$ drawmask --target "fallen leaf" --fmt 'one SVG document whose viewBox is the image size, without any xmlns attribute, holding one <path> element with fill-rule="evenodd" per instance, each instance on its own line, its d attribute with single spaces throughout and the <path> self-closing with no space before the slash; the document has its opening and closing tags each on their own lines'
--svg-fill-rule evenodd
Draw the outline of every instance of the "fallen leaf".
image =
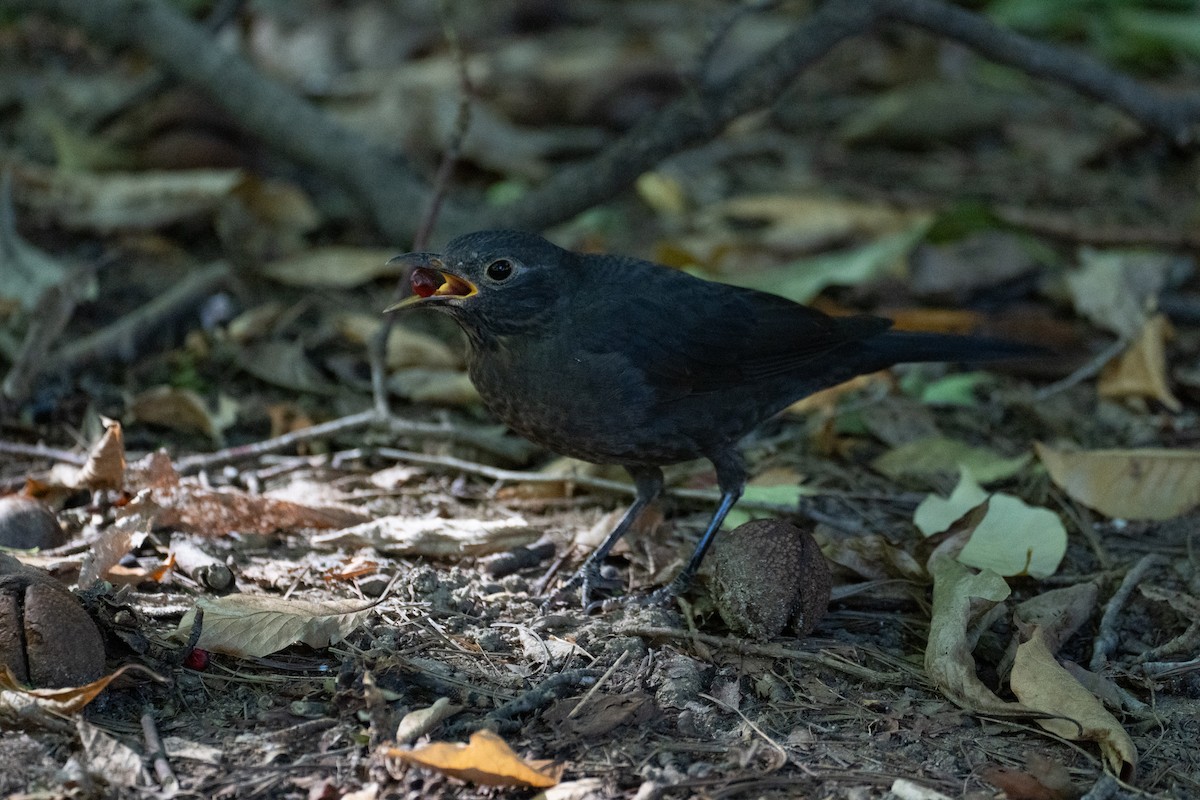
<svg viewBox="0 0 1200 800">
<path fill-rule="evenodd" d="M 929 223 L 923 221 L 905 232 L 886 235 L 866 245 L 797 261 L 757 273 L 743 274 L 730 283 L 771 292 L 800 303 L 807 303 L 828 286 L 857 286 L 879 277 L 902 271 L 905 256 L 925 234 Z"/>
<path fill-rule="evenodd" d="M 464 407 L 481 403 L 479 394 L 467 373 L 454 369 L 429 369 L 420 367 L 400 370 L 392 374 L 387 381 L 388 390 L 414 403 Z"/>
<path fill-rule="evenodd" d="M 526 761 L 517 756 L 503 739 L 491 731 L 481 730 L 471 735 L 469 744 L 436 742 L 415 750 L 408 751 L 391 748 L 386 749 L 387 754 L 411 764 L 431 768 L 450 776 L 475 784 L 495 786 L 516 786 L 542 788 L 553 786 L 560 781 L 564 766 L 555 764 L 551 761 Z"/>
<path fill-rule="evenodd" d="M 723 529 L 732 529 L 753 519 L 769 516 L 769 512 L 749 508 L 743 504 L 756 503 L 769 503 L 775 505 L 790 507 L 797 507 L 801 497 L 813 493 L 802 485 L 803 477 L 796 473 L 785 470 L 767 472 L 757 476 L 748 483 L 738 501 L 729 512 L 723 524 Z"/>
<path fill-rule="evenodd" d="M 1084 247 L 1080 252 L 1080 268 L 1067 274 L 1066 282 L 1077 311 L 1097 325 L 1127 339 L 1133 339 L 1142 329 L 1176 259 L 1175 255 L 1136 251 L 1098 250 Z"/>
<path fill-rule="evenodd" d="M 76 726 L 83 752 L 86 769 L 92 774 L 105 775 L 105 782 L 112 786 L 131 789 L 144 783 L 145 771 L 141 754 L 136 750 L 105 730 L 82 719 L 76 718 Z"/>
<path fill-rule="evenodd" d="M 121 424 L 117 421 L 102 417 L 102 421 L 105 426 L 105 432 L 89 452 L 87 460 L 75 475 L 71 484 L 75 488 L 85 488 L 89 490 L 118 490 L 123 486 L 126 463 Z"/>
<path fill-rule="evenodd" d="M 977 614 L 1008 597 L 1011 591 L 1003 578 L 991 571 L 975 573 L 945 553 L 936 550 L 928 566 L 934 582 L 932 614 L 924 661 L 925 672 L 943 694 L 957 705 L 972 711 L 1009 715 L 1023 708 L 1019 705 L 1004 701 L 989 689 L 977 676 L 968 629 Z"/>
<path fill-rule="evenodd" d="M 248 345 L 237 352 L 238 365 L 253 376 L 268 383 L 300 392 L 331 395 L 340 392 L 340 387 L 327 379 L 310 362 L 302 344 L 294 341 L 270 340 Z"/>
<path fill-rule="evenodd" d="M 687 211 L 687 198 L 683 187 L 677 179 L 663 172 L 651 171 L 638 176 L 635 182 L 635 188 L 639 198 L 658 214 L 668 216 L 680 216 Z"/>
<path fill-rule="evenodd" d="M 156 527 L 174 527 L 190 532 L 212 537 L 223 536 L 236 531 L 267 534 L 277 530 L 289 531 L 304 528 L 340 528 L 365 522 L 369 516 L 341 507 L 311 506 L 249 493 L 231 488 L 217 490 L 205 488 L 192 481 L 176 485 L 143 490 L 122 509 L 122 516 L 146 520 Z"/>
<path fill-rule="evenodd" d="M 508 550 L 538 539 L 539 532 L 520 517 L 501 520 L 455 519 L 434 518 L 418 519 L 406 516 L 386 516 L 329 533 L 312 537 L 313 547 L 373 547 L 381 553 L 392 556 L 418 556 L 440 558 L 474 557 Z"/>
<path fill-rule="evenodd" d="M 964 442 L 946 437 L 935 436 L 904 444 L 879 457 L 872 463 L 872 467 L 883 474 L 894 479 L 906 477 L 957 473 L 961 470 L 968 470 L 980 484 L 985 484 L 1003 480 L 1014 476 L 1029 463 L 1032 455 L 1025 453 L 1011 457 L 1006 457 L 988 448 L 971 446 Z"/>
<path fill-rule="evenodd" d="M 184 220 L 204 217 L 212 214 L 241 180 L 243 174 L 237 170 L 186 170 L 95 173 L 49 169 L 25 164 L 14 173 L 23 199 L 38 215 L 55 220 L 65 228 L 105 233 L 117 230 L 153 230 Z"/>
<path fill-rule="evenodd" d="M 404 273 L 406 265 L 398 263 L 387 263 L 396 252 L 377 248 L 363 248 L 340 246 L 326 246 L 313 248 L 300 253 L 270 262 L 257 268 L 261 274 L 280 283 L 306 288 L 353 288 L 383 277 L 397 278 Z"/>
<path fill-rule="evenodd" d="M 158 386 L 139 393 L 130 402 L 129 411 L 133 418 L 142 423 L 156 425 L 187 433 L 199 433 L 219 441 L 222 432 L 236 421 L 237 402 L 225 394 L 220 396 L 218 411 L 211 411 L 199 394 L 191 390 L 168 386 Z"/>
<path fill-rule="evenodd" d="M 928 494 L 915 509 L 913 520 L 915 526 L 927 537 L 948 530 L 955 522 L 987 500 L 989 493 L 981 487 L 968 470 L 962 470 L 956 487 L 947 499 L 935 494 Z"/>
<path fill-rule="evenodd" d="M 299 642 L 314 648 L 325 648 L 341 640 L 365 621 L 377 603 L 365 604 L 359 600 L 310 601 L 301 599 L 239 594 L 214 599 L 202 598 L 182 618 L 175 633 L 176 638 L 188 639 L 199 611 L 203 612 L 200 638 L 194 643 L 197 648 L 244 658 L 263 657 Z"/>
<path fill-rule="evenodd" d="M 1171 411 L 1177 413 L 1182 410 L 1182 405 L 1169 388 L 1167 373 L 1166 343 L 1173 331 L 1165 315 L 1159 314 L 1148 320 L 1137 337 L 1122 354 L 1106 365 L 1098 379 L 1097 390 L 1101 397 L 1108 398 L 1144 397 L 1156 400 Z"/>
<path fill-rule="evenodd" d="M 782 194 L 762 194 L 734 197 L 721 204 L 716 210 L 723 218 L 736 224 L 753 225 L 763 228 L 762 237 L 767 246 L 792 250 L 803 249 L 813 250 L 831 243 L 844 241 L 853 236 L 880 236 L 911 231 L 915 224 L 927 225 L 930 217 L 927 213 L 902 211 L 892 205 L 880 203 L 868 203 L 826 195 Z"/>
<path fill-rule="evenodd" d="M 165 679 L 143 666 L 136 664 L 128 664 L 117 669 L 113 672 L 94 681 L 80 686 L 48 689 L 32 689 L 24 687 L 7 666 L 0 669 L 0 693 L 11 692 L 18 696 L 32 701 L 42 708 L 60 715 L 72 715 L 79 712 L 88 705 L 109 685 L 120 676 L 131 671 L 140 672 L 161 683 L 166 683 Z M 0 705 L 6 705 L 11 698 L 3 698 Z"/>
<path fill-rule="evenodd" d="M 1200 505 L 1200 450 L 1135 449 L 1127 450 L 1061 451 L 1037 442 L 1034 449 L 1055 483 L 1074 499 L 1111 518 L 1161 520 L 1177 517 Z"/>
<path fill-rule="evenodd" d="M 1003 493 L 996 493 L 989 498 L 984 516 L 970 533 L 969 538 L 957 557 L 961 563 L 981 569 L 989 569 L 1003 576 L 1029 576 L 1043 579 L 1054 573 L 1066 552 L 1067 533 L 1058 515 L 1048 509 L 1030 506 L 1019 498 Z"/>
<path fill-rule="evenodd" d="M 1051 652 L 1056 653 L 1061 646 L 1094 615 L 1100 587 L 1093 581 L 1086 581 L 1074 585 L 1046 591 L 1019 604 L 1014 612 L 1014 619 L 1019 625 L 1040 626 L 1046 645 Z"/>
<path fill-rule="evenodd" d="M 1138 758 L 1133 741 L 1112 714 L 1065 669 L 1056 661 L 1046 642 L 1045 634 L 1036 626 L 1029 639 L 1019 646 L 1010 677 L 1011 688 L 1024 706 L 1057 718 L 1043 718 L 1036 721 L 1045 729 L 1066 739 L 1098 742 L 1106 764 L 1113 773 L 1126 782 L 1134 780 Z"/>
</svg>

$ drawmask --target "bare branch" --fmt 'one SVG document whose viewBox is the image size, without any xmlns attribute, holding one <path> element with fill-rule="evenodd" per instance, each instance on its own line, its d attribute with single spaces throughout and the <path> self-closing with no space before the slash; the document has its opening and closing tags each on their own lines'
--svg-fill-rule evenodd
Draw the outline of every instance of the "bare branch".
<svg viewBox="0 0 1200 800">
<path fill-rule="evenodd" d="M 156 0 L 0 0 L 0 9 L 12 13 L 41 12 L 82 27 L 91 36 L 117 47 L 135 47 L 149 55 L 177 78 L 200 89 L 237 120 L 242 127 L 288 157 L 325 175 L 355 196 L 384 234 L 398 241 L 408 241 L 415 231 L 416 209 L 423 206 L 429 191 L 402 157 L 388 152 L 338 123 L 282 85 L 266 77 L 240 55 L 217 46 L 206 29 L 177 12 L 172 5 Z M 458 210 L 448 205 L 443 211 L 449 225 L 464 224 Z"/>
<path fill-rule="evenodd" d="M 669 156 L 717 137 L 737 117 L 765 106 L 778 97 L 801 72 L 845 39 L 868 31 L 880 15 L 877 0 L 830 0 L 805 20 L 794 32 L 723 83 L 699 87 L 658 113 L 650 117 L 592 159 L 560 170 L 536 189 L 515 202 L 483 214 L 476 227 L 538 229 L 569 218 L 617 195 L 639 175 Z M 441 230 L 451 230 L 449 220 Z"/>
<path fill-rule="evenodd" d="M 925 29 L 931 33 L 961 42 L 983 56 L 1031 75 L 1061 83 L 1089 97 L 1111 105 L 1127 113 L 1148 130 L 1163 134 L 1179 145 L 1195 142 L 1200 114 L 1200 93 L 1194 92 L 1173 97 L 1166 95 L 1083 53 L 1035 40 L 994 24 L 982 15 L 936 0 L 882 0 L 882 12 L 885 17 Z"/>
</svg>

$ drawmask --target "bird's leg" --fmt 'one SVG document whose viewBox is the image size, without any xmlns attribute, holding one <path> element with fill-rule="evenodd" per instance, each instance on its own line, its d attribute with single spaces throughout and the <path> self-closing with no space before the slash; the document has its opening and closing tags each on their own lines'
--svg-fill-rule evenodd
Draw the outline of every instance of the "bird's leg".
<svg viewBox="0 0 1200 800">
<path fill-rule="evenodd" d="M 688 589 L 728 513 L 743 493 L 747 477 L 745 466 L 739 453 L 732 449 L 710 458 L 716 468 L 718 483 L 722 495 L 718 506 L 686 565 L 670 583 L 647 596 L 644 601 L 647 605 L 667 602 Z"/>
<path fill-rule="evenodd" d="M 577 587 L 581 589 L 581 599 L 584 607 L 590 606 L 592 589 L 603 588 L 605 581 L 600 572 L 601 565 L 613 547 L 626 533 L 640 514 L 661 492 L 663 485 L 663 475 L 661 469 L 654 467 L 626 467 L 634 481 L 636 489 L 635 500 L 613 530 L 570 579 L 542 605 L 546 608 Z"/>
</svg>

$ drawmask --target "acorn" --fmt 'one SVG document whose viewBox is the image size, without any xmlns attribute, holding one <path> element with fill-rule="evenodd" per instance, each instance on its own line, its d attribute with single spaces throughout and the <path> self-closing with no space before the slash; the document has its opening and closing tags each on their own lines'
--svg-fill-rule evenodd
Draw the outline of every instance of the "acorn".
<svg viewBox="0 0 1200 800">
<path fill-rule="evenodd" d="M 757 639 L 771 639 L 787 629 L 800 637 L 812 631 L 826 612 L 831 594 L 831 578 L 829 568 L 816 542 L 807 531 L 783 520 L 754 520 L 719 536 L 714 546 L 710 592 L 721 618 L 734 633 Z"/>
</svg>

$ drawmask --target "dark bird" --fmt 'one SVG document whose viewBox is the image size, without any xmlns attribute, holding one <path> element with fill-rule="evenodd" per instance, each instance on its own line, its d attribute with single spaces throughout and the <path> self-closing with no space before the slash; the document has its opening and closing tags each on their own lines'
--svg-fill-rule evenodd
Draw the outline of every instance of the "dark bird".
<svg viewBox="0 0 1200 800">
<path fill-rule="evenodd" d="M 412 253 L 392 259 L 410 265 L 412 296 L 388 309 L 433 308 L 452 316 L 467 334 L 469 375 L 487 407 L 514 431 L 552 451 L 587 461 L 623 465 L 635 482 L 636 499 L 612 532 L 559 593 L 580 587 L 585 606 L 602 583 L 599 568 L 609 551 L 663 488 L 662 466 L 702 457 L 713 463 L 722 498 L 686 567 L 657 597 L 666 597 L 688 586 L 725 517 L 743 491 L 748 475 L 737 443 L 756 426 L 802 397 L 857 376 L 904 362 L 975 361 L 1029 355 L 1035 347 L 976 337 L 890 331 L 890 320 L 872 316 L 833 317 L 772 294 L 704 280 L 658 264 L 627 257 L 574 253 L 524 231 L 482 231 L 455 238 L 442 253 Z"/>
</svg>

